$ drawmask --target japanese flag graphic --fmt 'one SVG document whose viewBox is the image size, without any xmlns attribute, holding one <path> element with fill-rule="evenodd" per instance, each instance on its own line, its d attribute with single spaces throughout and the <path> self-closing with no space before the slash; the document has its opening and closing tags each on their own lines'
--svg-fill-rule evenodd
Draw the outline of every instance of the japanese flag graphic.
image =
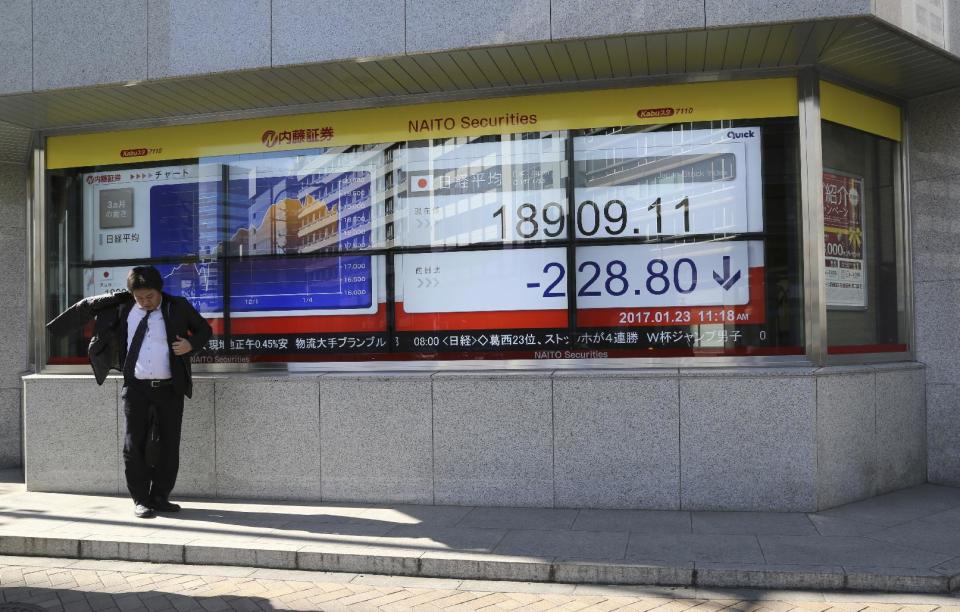
<svg viewBox="0 0 960 612">
<path fill-rule="evenodd" d="M 409 191 L 412 193 L 425 192 L 429 192 L 433 190 L 433 176 L 429 174 L 410 175 L 410 187 Z"/>
</svg>

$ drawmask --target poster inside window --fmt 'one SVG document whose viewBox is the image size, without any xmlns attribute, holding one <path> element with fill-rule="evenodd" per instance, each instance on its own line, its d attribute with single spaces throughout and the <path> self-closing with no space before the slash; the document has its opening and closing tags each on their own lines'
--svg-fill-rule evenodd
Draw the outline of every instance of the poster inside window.
<svg viewBox="0 0 960 612">
<path fill-rule="evenodd" d="M 898 202 L 899 144 L 894 140 L 825 120 L 822 129 L 823 138 L 824 284 L 827 312 L 828 352 L 832 354 L 873 353 L 899 353 L 909 350 L 906 340 L 906 286 L 902 236 L 898 236 L 901 225 L 897 217 Z"/>
</svg>

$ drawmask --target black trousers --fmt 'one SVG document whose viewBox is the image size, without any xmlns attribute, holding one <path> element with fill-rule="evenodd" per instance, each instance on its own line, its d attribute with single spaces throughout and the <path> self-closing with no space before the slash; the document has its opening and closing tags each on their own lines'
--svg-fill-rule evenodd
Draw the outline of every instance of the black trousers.
<svg viewBox="0 0 960 612">
<path fill-rule="evenodd" d="M 127 486 L 131 496 L 136 503 L 148 504 L 151 499 L 167 499 L 174 487 L 179 469 L 179 451 L 184 402 L 183 395 L 176 392 L 172 386 L 153 387 L 137 382 L 125 382 L 122 392 L 126 430 L 123 453 Z M 144 454 L 149 427 L 151 406 L 155 407 L 160 429 L 161 447 L 160 460 L 157 466 L 152 468 L 146 465 Z"/>
</svg>

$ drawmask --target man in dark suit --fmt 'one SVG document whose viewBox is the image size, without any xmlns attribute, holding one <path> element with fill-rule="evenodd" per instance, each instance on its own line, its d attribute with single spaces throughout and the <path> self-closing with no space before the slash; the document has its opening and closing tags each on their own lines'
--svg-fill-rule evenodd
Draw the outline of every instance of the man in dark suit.
<svg viewBox="0 0 960 612">
<path fill-rule="evenodd" d="M 124 376 L 122 395 L 126 430 L 123 453 L 127 486 L 135 505 L 135 516 L 152 519 L 156 512 L 177 512 L 180 507 L 168 500 L 175 483 L 179 466 L 179 454 L 184 398 L 192 396 L 192 376 L 189 356 L 206 345 L 212 333 L 211 327 L 186 299 L 162 292 L 163 278 L 153 266 L 139 266 L 131 269 L 127 278 L 127 292 L 88 298 L 75 304 L 47 325 L 53 334 L 59 334 L 81 327 L 96 317 L 96 334 L 90 344 L 89 354 L 98 383 L 102 384 L 108 369 L 120 369 Z M 148 444 L 152 422 L 157 424 L 159 443 Z"/>
<path fill-rule="evenodd" d="M 163 279 L 153 266 L 134 267 L 127 276 L 127 287 L 134 299 L 119 308 L 119 335 L 128 340 L 121 345 L 120 361 L 123 365 L 124 385 L 121 396 L 127 429 L 123 452 L 127 485 L 135 504 L 135 515 L 142 518 L 152 517 L 155 512 L 177 512 L 181 507 L 168 501 L 178 473 L 184 397 L 192 395 L 192 380 L 189 355 L 206 344 L 212 333 L 210 326 L 186 299 L 162 293 Z M 144 455 L 151 417 L 156 418 L 159 426 L 160 452 L 155 468 L 148 466 Z"/>
</svg>

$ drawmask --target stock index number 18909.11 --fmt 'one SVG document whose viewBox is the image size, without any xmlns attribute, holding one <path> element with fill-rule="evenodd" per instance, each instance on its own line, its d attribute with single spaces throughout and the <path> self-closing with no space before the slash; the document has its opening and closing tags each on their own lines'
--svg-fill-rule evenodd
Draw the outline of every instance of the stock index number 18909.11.
<svg viewBox="0 0 960 612">
<path fill-rule="evenodd" d="M 658 197 L 646 206 L 646 210 L 653 213 L 646 223 L 654 222 L 656 226 L 643 228 L 632 225 L 627 205 L 621 199 L 611 199 L 601 206 L 592 200 L 584 200 L 577 205 L 575 215 L 577 236 L 594 237 L 602 228 L 603 236 L 616 237 L 625 233 L 630 234 L 627 230 L 631 228 L 634 235 L 652 235 L 648 230 L 655 228 L 654 236 L 663 234 L 663 199 Z M 535 239 L 553 239 L 565 236 L 567 215 L 564 206 L 557 202 L 549 202 L 538 208 L 534 203 L 522 203 L 513 211 L 508 211 L 501 205 L 491 215 L 499 222 L 501 239 L 508 239 L 507 224 L 511 223 L 515 238 L 526 240 Z M 684 197 L 672 207 L 683 212 L 683 233 L 691 232 L 690 198 Z M 512 217 L 509 222 L 506 217 Z"/>
</svg>

